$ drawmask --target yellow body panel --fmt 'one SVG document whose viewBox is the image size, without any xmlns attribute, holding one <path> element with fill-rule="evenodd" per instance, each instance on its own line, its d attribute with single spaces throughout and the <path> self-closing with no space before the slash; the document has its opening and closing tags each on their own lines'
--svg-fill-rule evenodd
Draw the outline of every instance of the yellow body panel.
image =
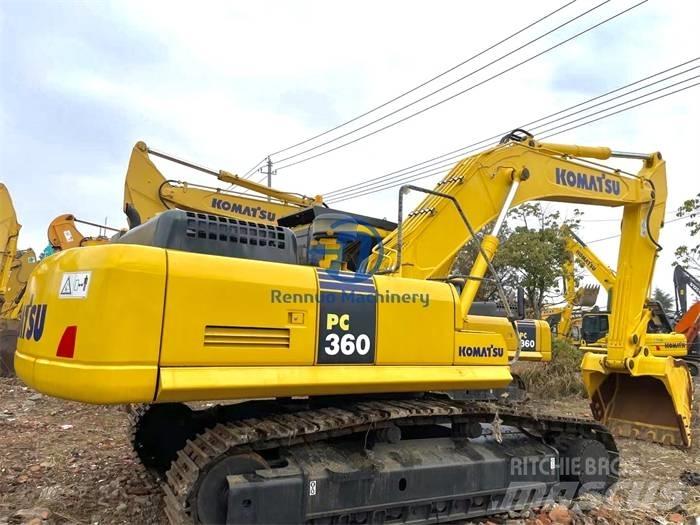
<svg viewBox="0 0 700 525">
<path fill-rule="evenodd" d="M 152 399 L 156 388 L 166 277 L 166 255 L 164 250 L 139 246 L 103 245 L 87 248 L 77 248 L 58 253 L 39 262 L 29 280 L 22 309 L 19 340 L 15 360 L 18 377 L 39 390 L 58 397 L 96 403 L 119 403 Z M 60 298 L 63 276 L 68 272 L 89 272 L 87 293 L 85 298 Z M 77 326 L 73 358 L 58 357 L 57 352 L 61 339 L 69 326 Z M 41 330 L 31 330 L 32 314 L 44 305 L 45 309 Z"/>
<path fill-rule="evenodd" d="M 28 328 L 31 308 L 46 304 L 43 330 L 38 340 L 31 336 L 20 339 L 16 359 L 17 373 L 26 383 L 50 395 L 94 403 L 156 402 L 258 397 L 489 388 L 505 387 L 511 379 L 505 351 L 497 356 L 482 353 L 460 358 L 460 347 L 507 347 L 505 333 L 511 341 L 516 337 L 506 318 L 494 318 L 492 331 L 472 330 L 468 323 L 456 332 L 455 319 L 459 306 L 453 286 L 447 283 L 375 276 L 377 293 L 429 297 L 429 301 L 381 302 L 366 307 L 377 312 L 376 355 L 373 363 L 352 366 L 316 363 L 320 325 L 318 297 L 322 286 L 316 268 L 205 255 L 123 244 L 66 250 L 42 261 L 30 279 L 22 323 Z M 61 298 L 59 293 L 65 274 L 89 273 L 90 286 L 85 297 Z M 58 357 L 57 348 L 68 326 L 77 326 L 74 357 Z"/>
<path fill-rule="evenodd" d="M 315 352 L 317 307 L 314 299 L 319 289 L 314 268 L 294 265 L 210 256 L 168 250 L 168 286 L 163 335 L 161 362 L 162 366 L 292 365 L 313 365 Z M 278 330 L 278 333 L 265 332 L 266 329 Z"/>
<path fill-rule="evenodd" d="M 503 388 L 513 379 L 507 366 L 363 366 L 320 365 L 316 366 L 258 367 L 213 367 L 209 368 L 187 367 L 172 367 L 162 368 L 157 402 L 228 399 L 262 398 L 266 397 L 403 392 L 415 392 L 430 389 L 445 390 L 476 389 Z"/>
<path fill-rule="evenodd" d="M 379 303 L 377 321 L 378 332 L 376 365 L 395 365 L 418 364 L 432 365 L 452 363 L 453 359 L 455 332 L 454 326 L 455 310 L 455 300 L 451 286 L 445 283 L 392 278 L 383 276 L 374 276 L 378 292 L 399 294 L 406 301 Z M 421 297 L 429 303 L 426 307 Z"/>
</svg>

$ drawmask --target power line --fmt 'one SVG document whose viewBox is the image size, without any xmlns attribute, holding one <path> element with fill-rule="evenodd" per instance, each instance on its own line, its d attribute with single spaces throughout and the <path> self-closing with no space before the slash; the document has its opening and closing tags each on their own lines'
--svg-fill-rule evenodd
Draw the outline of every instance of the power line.
<svg viewBox="0 0 700 525">
<path fill-rule="evenodd" d="M 601 219 L 580 219 L 580 222 L 620 222 L 622 218 L 618 217 L 619 218 Z M 665 212 L 665 217 L 668 217 L 676 213 L 675 209 L 681 205 L 676 205 L 674 206 L 667 206 L 669 209 Z"/>
<path fill-rule="evenodd" d="M 614 235 L 589 241 L 585 241 L 587 245 L 588 244 L 610 240 L 615 238 L 619 238 L 622 234 L 618 234 Z M 676 222 L 680 220 L 690 218 L 686 216 L 682 216 L 684 217 L 680 217 L 667 221 L 664 222 L 664 225 L 670 224 Z"/>
<path fill-rule="evenodd" d="M 272 153 L 269 155 L 277 155 L 326 135 L 381 109 L 406 96 L 420 89 L 481 56 L 512 39 L 576 2 L 578 0 L 572 0 L 556 9 L 525 26 L 501 40 L 493 44 L 479 52 L 422 83 L 367 111 L 312 137 L 306 139 Z"/>
<path fill-rule="evenodd" d="M 257 171 L 259 167 L 266 163 L 266 162 L 269 157 L 270 156 L 266 156 L 257 163 L 242 176 L 242 178 L 246 179 L 253 175 Z"/>
<path fill-rule="evenodd" d="M 511 71 L 601 26 L 647 2 L 649 0 L 643 0 L 635 4 L 561 41 L 554 45 L 547 48 L 508 68 L 441 100 L 404 117 L 396 121 L 329 149 L 287 164 L 277 169 L 284 169 L 305 162 L 355 143 L 406 121 L 438 106 Z M 323 144 L 278 161 L 282 162 L 332 142 L 336 139 Z M 606 0 L 601 4 L 599 4 L 590 10 L 578 16 L 578 18 L 610 1 Z M 356 130 L 362 129 L 382 119 L 378 119 Z M 493 63 L 515 52 L 514 51 L 492 62 Z M 343 137 L 350 133 L 338 137 L 338 139 Z M 399 109 L 390 114 L 396 113 Z"/>
<path fill-rule="evenodd" d="M 336 197 L 344 193 L 353 192 L 363 187 L 375 185 L 381 181 L 385 182 L 390 179 L 403 177 L 405 175 L 449 160 L 463 157 L 468 150 L 473 151 L 476 146 L 483 145 L 497 140 L 510 130 L 506 130 L 490 137 L 397 170 L 345 187 L 325 193 L 325 197 Z M 641 83 L 692 63 L 699 61 L 700 56 L 609 91 L 532 121 L 522 124 L 516 127 L 527 129 L 538 128 L 544 125 L 539 123 L 557 115 L 562 114 Z M 603 105 L 630 94 L 675 77 L 685 73 L 700 66 L 697 66 L 669 76 L 615 97 L 598 103 L 550 122 L 548 124 Z"/>
<path fill-rule="evenodd" d="M 368 127 L 431 97 L 444 90 L 466 79 L 500 61 L 508 57 L 576 20 L 601 7 L 612 0 L 604 0 L 603 2 L 550 30 L 506 53 L 480 67 L 421 97 L 363 125 L 343 134 L 297 153 L 278 160 L 278 162 L 284 162 L 315 150 Z M 501 44 L 497 44 L 489 47 L 473 57 L 472 59 L 482 55 Z M 519 34 L 519 32 L 513 34 L 501 41 L 501 43 L 511 39 Z M 547 17 L 543 18 L 529 26 L 530 27 Z"/>
<path fill-rule="evenodd" d="M 700 85 L 700 82 L 698 82 L 682 88 L 648 100 L 614 112 L 583 123 L 579 125 L 573 126 L 542 137 L 543 139 L 558 135 L 566 132 L 610 117 L 649 103 L 686 90 Z M 675 84 L 669 87 L 677 85 Z"/>
<path fill-rule="evenodd" d="M 670 86 L 658 89 L 623 102 L 578 118 L 563 124 L 558 125 L 543 131 L 540 133 L 548 133 L 567 125 L 590 117 L 629 103 L 659 92 L 664 91 L 670 88 L 695 79 L 700 78 L 700 74 L 675 83 Z M 546 135 L 541 138 L 546 138 L 553 135 Z"/>
<path fill-rule="evenodd" d="M 374 184 L 373 188 L 366 187 L 353 193 L 351 192 L 328 200 L 329 203 L 336 203 L 392 188 L 405 183 L 410 182 L 438 174 L 442 172 L 449 171 L 449 166 L 437 166 L 429 170 L 432 172 L 419 172 L 409 177 L 405 177 L 405 174 L 401 175 L 401 179 L 395 177 L 393 181 L 380 181 Z M 608 114 L 581 123 L 540 137 L 542 139 L 548 138 L 604 119 L 621 113 L 694 87 L 700 84 L 700 83 L 695 83 L 674 91 L 669 92 Z M 483 150 L 498 143 L 496 142 L 465 152 L 463 155 L 474 152 Z M 674 87 L 691 79 L 687 79 L 668 86 L 663 89 L 669 89 Z M 583 120 L 580 118 L 563 124 L 564 126 L 576 121 Z M 544 131 L 545 133 L 555 129 L 554 127 Z M 604 111 L 620 106 L 618 104 Z M 431 170 L 441 170 L 433 173 Z M 562 127 L 562 125 L 555 127 L 558 128 Z"/>
</svg>

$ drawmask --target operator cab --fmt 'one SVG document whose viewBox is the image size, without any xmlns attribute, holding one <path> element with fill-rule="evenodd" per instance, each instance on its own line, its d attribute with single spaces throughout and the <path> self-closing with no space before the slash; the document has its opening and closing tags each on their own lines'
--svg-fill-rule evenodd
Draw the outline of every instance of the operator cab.
<svg viewBox="0 0 700 525">
<path fill-rule="evenodd" d="M 300 263 L 303 264 L 336 270 L 361 271 L 367 273 L 373 273 L 372 269 L 365 268 L 363 264 L 377 245 L 381 253 L 381 240 L 397 227 L 397 223 L 363 215 L 336 210 L 322 206 L 313 206 L 278 219 L 278 225 L 294 230 L 299 247 Z"/>
<path fill-rule="evenodd" d="M 592 344 L 604 337 L 606 337 L 609 330 L 609 311 L 599 311 L 584 314 L 582 319 L 581 336 L 583 340 L 587 344 Z M 654 333 L 658 334 L 667 333 L 672 333 L 674 329 L 666 313 L 661 305 L 658 301 L 647 301 L 645 307 L 651 311 L 651 318 L 647 326 L 647 333 Z"/>
</svg>

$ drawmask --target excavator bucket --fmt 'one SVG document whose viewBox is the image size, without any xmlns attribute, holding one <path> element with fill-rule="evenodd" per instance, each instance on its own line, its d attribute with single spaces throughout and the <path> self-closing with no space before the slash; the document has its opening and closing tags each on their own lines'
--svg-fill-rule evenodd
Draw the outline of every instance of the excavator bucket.
<svg viewBox="0 0 700 525">
<path fill-rule="evenodd" d="M 588 351 L 584 356 L 582 364 L 583 381 L 589 397 L 593 416 L 608 427 L 614 435 L 688 448 L 691 444 L 692 378 L 684 361 L 670 357 L 658 357 L 649 355 L 648 350 L 644 354 L 628 360 L 626 369 L 613 369 L 606 366 L 606 356 Z"/>
<path fill-rule="evenodd" d="M 596 303 L 600 289 L 600 285 L 586 285 L 577 291 L 577 298 L 576 305 L 583 307 L 593 307 Z"/>
</svg>

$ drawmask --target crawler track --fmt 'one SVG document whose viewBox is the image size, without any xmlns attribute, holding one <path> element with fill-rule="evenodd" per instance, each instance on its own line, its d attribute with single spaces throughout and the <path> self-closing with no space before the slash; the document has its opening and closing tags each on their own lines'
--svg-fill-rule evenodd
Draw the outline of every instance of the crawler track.
<svg viewBox="0 0 700 525">
<path fill-rule="evenodd" d="M 613 437 L 604 426 L 588 420 L 524 414 L 520 409 L 496 406 L 490 403 L 457 401 L 431 397 L 418 399 L 342 402 L 323 408 L 311 409 L 301 406 L 299 410 L 269 415 L 263 418 L 221 422 L 188 441 L 184 448 L 178 451 L 176 460 L 172 463 L 164 482 L 166 515 L 173 525 L 194 524 L 191 504 L 197 493 L 200 475 L 221 458 L 234 454 L 265 451 L 305 443 L 310 443 L 351 434 L 364 433 L 392 425 L 405 426 L 437 424 L 491 423 L 494 436 L 497 440 L 501 424 L 519 428 L 530 435 L 540 436 L 544 439 L 572 436 L 583 437 L 601 442 L 607 451 L 609 460 L 616 463 L 618 454 Z M 611 484 L 617 480 L 612 473 L 607 480 Z"/>
</svg>

